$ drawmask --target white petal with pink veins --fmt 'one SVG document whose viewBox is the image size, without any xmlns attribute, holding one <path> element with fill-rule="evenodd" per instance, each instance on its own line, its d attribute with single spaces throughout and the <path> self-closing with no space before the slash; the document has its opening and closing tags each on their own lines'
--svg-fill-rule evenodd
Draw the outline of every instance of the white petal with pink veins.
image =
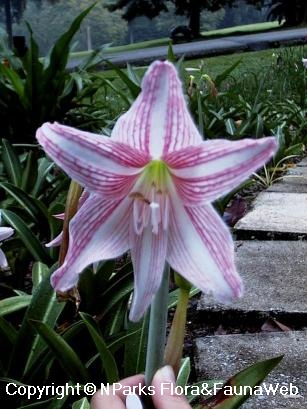
<svg viewBox="0 0 307 409">
<path fill-rule="evenodd" d="M 51 280 L 52 284 L 57 291 L 64 291 L 68 290 L 77 284 L 79 275 L 85 267 L 98 261 L 118 257 L 128 250 L 129 246 L 129 229 L 126 221 L 131 211 L 131 199 L 125 199 L 121 201 L 115 201 L 105 200 L 97 195 L 91 195 L 70 222 L 69 227 L 69 248 L 63 265 L 53 273 Z"/>
<path fill-rule="evenodd" d="M 170 265 L 185 278 L 205 293 L 212 292 L 216 299 L 226 302 L 228 302 L 242 294 L 242 284 L 234 263 L 234 245 L 229 231 L 226 226 L 211 205 L 207 205 L 202 207 L 184 207 L 176 195 L 173 195 L 171 199 L 170 224 L 169 231 L 169 241 L 167 259 Z"/>
<path fill-rule="evenodd" d="M 203 140 L 188 111 L 182 89 L 182 85 L 175 68 L 172 64 L 168 62 L 157 61 L 150 66 L 145 75 L 142 84 L 142 91 L 127 113 L 121 116 L 117 122 L 112 133 L 111 138 L 136 148 L 149 154 L 155 159 L 159 159 L 164 154 L 191 145 L 198 144 Z"/>
<path fill-rule="evenodd" d="M 257 139 L 246 139 L 234 142 L 223 140 L 207 141 L 197 146 L 193 147 L 185 148 L 180 151 L 174 152 L 164 157 L 165 161 L 169 167 L 180 198 L 187 205 L 199 205 L 210 202 L 227 193 L 236 187 L 245 180 L 256 170 L 267 162 L 277 150 L 277 144 L 275 138 L 267 138 Z"/>
<path fill-rule="evenodd" d="M 37 139 L 49 156 L 73 179 L 90 191 L 101 194 L 111 199 L 125 197 L 133 185 L 137 176 L 150 159 L 147 155 L 121 143 L 115 143 L 108 137 L 100 135 L 92 134 L 74 129 L 63 125 L 46 123 L 37 131 Z"/>
</svg>

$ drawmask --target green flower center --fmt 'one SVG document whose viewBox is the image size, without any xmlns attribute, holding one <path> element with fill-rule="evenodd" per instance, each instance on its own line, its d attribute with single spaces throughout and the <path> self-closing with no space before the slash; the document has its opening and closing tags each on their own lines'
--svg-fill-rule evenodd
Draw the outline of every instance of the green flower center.
<svg viewBox="0 0 307 409">
<path fill-rule="evenodd" d="M 162 160 L 152 160 L 145 168 L 129 196 L 133 199 L 133 222 L 135 233 L 139 235 L 143 232 L 144 228 L 150 224 L 152 228 L 152 234 L 158 234 L 160 228 L 166 230 L 168 226 L 169 214 L 169 203 L 168 186 L 171 180 L 169 171 L 167 165 Z"/>
</svg>

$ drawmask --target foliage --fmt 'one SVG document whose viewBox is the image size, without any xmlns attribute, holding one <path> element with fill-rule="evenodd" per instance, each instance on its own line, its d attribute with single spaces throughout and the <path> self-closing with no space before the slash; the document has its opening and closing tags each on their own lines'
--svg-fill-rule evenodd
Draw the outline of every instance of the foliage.
<svg viewBox="0 0 307 409">
<path fill-rule="evenodd" d="M 14 141 L 24 143 L 33 141 L 36 129 L 43 123 L 47 121 L 63 121 L 68 111 L 78 105 L 84 82 L 80 73 L 92 64 L 95 54 L 91 54 L 86 60 L 81 62 L 76 72 L 69 72 L 67 66 L 70 50 L 70 44 L 73 37 L 79 28 L 82 21 L 90 11 L 92 7 L 82 12 L 73 22 L 70 27 L 57 41 L 51 51 L 49 57 L 42 61 L 39 57 L 39 50 L 30 26 L 28 26 L 30 37 L 30 43 L 29 48 L 24 57 L 20 57 L 2 49 L 1 53 L 4 60 L 0 65 L 0 103 L 1 107 L 0 116 L 2 127 L 2 136 Z"/>
<path fill-rule="evenodd" d="M 170 5 L 174 5 L 176 14 L 180 15 L 184 15 L 188 17 L 189 21 L 188 25 L 194 37 L 200 37 L 201 15 L 202 10 L 215 12 L 228 6 L 229 7 L 236 5 L 236 0 L 153 0 L 117 0 L 107 7 L 112 11 L 120 9 L 124 9 L 123 17 L 127 20 L 130 21 L 139 16 L 145 16 L 149 18 L 153 18 L 159 15 L 163 11 L 169 11 Z M 259 8 L 261 5 L 261 0 L 246 0 L 247 3 Z"/>
<path fill-rule="evenodd" d="M 277 20 L 281 23 L 285 19 L 284 26 L 295 26 L 307 22 L 307 5 L 305 0 L 297 0 L 293 1 L 289 0 L 272 0 L 270 9 L 268 17 L 273 20 Z"/>
<path fill-rule="evenodd" d="M 39 8 L 34 1 L 29 1 L 23 15 L 23 18 L 20 23 L 13 26 L 14 33 L 20 35 L 27 35 L 27 31 L 25 25 L 25 21 L 30 21 L 33 30 L 36 34 L 36 40 L 39 45 L 42 56 L 47 54 L 52 44 L 56 41 L 59 29 L 59 26 L 67 27 L 72 22 L 72 16 L 79 14 L 95 2 L 92 0 L 68 0 L 64 2 L 59 2 L 55 5 L 52 5 L 47 2 L 43 2 Z M 84 20 L 74 38 L 74 50 L 78 50 L 82 51 L 87 50 L 89 45 L 94 49 L 100 48 L 105 44 L 110 43 L 117 44 L 124 43 L 127 37 L 127 24 L 121 17 L 119 12 L 110 13 L 104 6 L 103 1 L 98 1 L 95 6 L 94 12 L 90 13 Z M 87 43 L 90 39 L 90 44 Z"/>
</svg>

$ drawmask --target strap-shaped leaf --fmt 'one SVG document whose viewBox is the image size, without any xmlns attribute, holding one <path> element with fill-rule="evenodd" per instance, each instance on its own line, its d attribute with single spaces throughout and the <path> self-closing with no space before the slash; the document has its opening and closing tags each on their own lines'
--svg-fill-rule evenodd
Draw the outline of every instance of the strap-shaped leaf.
<svg viewBox="0 0 307 409">
<path fill-rule="evenodd" d="M 9 179 L 15 186 L 19 186 L 21 185 L 22 175 L 21 164 L 19 158 L 11 144 L 5 139 L 2 139 L 2 158 L 3 164 Z"/>
<path fill-rule="evenodd" d="M 48 69 L 47 67 L 46 71 L 46 75 L 45 79 L 47 85 L 47 81 L 53 81 L 54 75 L 60 71 L 65 69 L 69 55 L 71 41 L 76 32 L 78 31 L 82 22 L 87 15 L 95 5 L 94 4 L 86 9 L 76 17 L 67 31 L 58 39 L 53 48 L 51 52 Z"/>
<path fill-rule="evenodd" d="M 112 354 L 106 344 L 98 327 L 96 323 L 90 315 L 83 313 L 79 313 L 86 326 L 93 340 L 100 355 L 101 362 L 106 375 L 107 382 L 111 383 L 118 382 L 119 378 L 116 362 Z"/>
<path fill-rule="evenodd" d="M 10 224 L 12 228 L 14 228 L 20 238 L 23 242 L 25 246 L 29 251 L 35 259 L 35 260 L 47 263 L 52 262 L 47 252 L 41 243 L 38 239 L 32 232 L 23 220 L 17 215 L 13 212 L 8 210 L 2 210 L 1 213 L 5 221 Z"/>
<path fill-rule="evenodd" d="M 85 367 L 74 350 L 71 347 L 64 339 L 51 328 L 43 322 L 31 320 L 30 322 L 41 336 L 49 347 L 53 353 L 58 362 L 64 371 L 73 382 L 78 383 L 76 382 L 87 383 L 89 380 L 89 375 Z"/>
<path fill-rule="evenodd" d="M 261 384 L 261 383 L 265 378 L 279 363 L 282 359 L 284 355 L 262 361 L 256 362 L 256 363 L 241 371 L 229 379 L 224 385 L 225 386 L 235 387 L 239 388 L 241 386 L 248 386 L 252 388 Z M 250 394 L 234 395 L 224 394 L 224 390 L 222 389 L 214 396 L 207 400 L 206 404 L 201 408 L 206 409 L 212 408 L 217 409 L 237 409 L 249 398 Z"/>
<path fill-rule="evenodd" d="M 45 214 L 42 212 L 42 208 L 38 205 L 36 200 L 30 196 L 18 187 L 10 183 L 4 182 L 0 183 L 0 188 L 4 189 L 6 193 L 14 199 L 26 212 L 30 215 L 34 222 L 40 222 L 41 218 L 45 218 Z"/>
<path fill-rule="evenodd" d="M 22 295 L 20 296 L 15 296 L 4 299 L 0 301 L 0 317 L 4 316 L 11 313 L 15 312 L 21 309 L 26 307 L 30 304 L 32 296 L 30 295 Z"/>
<path fill-rule="evenodd" d="M 9 375 L 15 378 L 21 379 L 26 376 L 30 379 L 33 372 L 32 368 L 35 366 L 40 354 L 45 347 L 45 343 L 37 333 L 33 327 L 29 322 L 31 320 L 35 320 L 43 322 L 53 328 L 57 320 L 65 305 L 64 303 L 61 303 L 56 300 L 56 294 L 50 284 L 50 271 L 44 278 L 33 293 L 30 305 L 27 310 L 17 337 L 14 349 L 13 348 L 12 354 Z"/>
<path fill-rule="evenodd" d="M 188 357 L 183 359 L 182 358 L 181 364 L 177 378 L 176 385 L 184 387 L 186 386 L 190 375 L 191 369 L 190 358 Z"/>
<path fill-rule="evenodd" d="M 49 267 L 45 264 L 41 262 L 35 262 L 32 269 L 32 282 L 33 286 L 32 293 L 37 289 L 45 277 L 49 275 Z"/>
</svg>

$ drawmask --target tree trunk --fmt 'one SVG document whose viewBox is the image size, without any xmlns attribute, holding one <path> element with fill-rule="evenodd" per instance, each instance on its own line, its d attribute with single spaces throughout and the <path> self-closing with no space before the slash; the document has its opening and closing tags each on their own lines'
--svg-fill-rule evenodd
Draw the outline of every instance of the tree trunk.
<svg viewBox="0 0 307 409">
<path fill-rule="evenodd" d="M 12 47 L 12 17 L 11 4 L 11 0 L 4 0 L 5 13 L 6 29 L 8 35 L 8 39 L 10 47 Z"/>
<path fill-rule="evenodd" d="M 190 3 L 189 18 L 190 16 L 189 27 L 194 38 L 200 37 L 200 25 L 201 7 L 199 3 L 199 0 L 191 0 Z"/>
</svg>

